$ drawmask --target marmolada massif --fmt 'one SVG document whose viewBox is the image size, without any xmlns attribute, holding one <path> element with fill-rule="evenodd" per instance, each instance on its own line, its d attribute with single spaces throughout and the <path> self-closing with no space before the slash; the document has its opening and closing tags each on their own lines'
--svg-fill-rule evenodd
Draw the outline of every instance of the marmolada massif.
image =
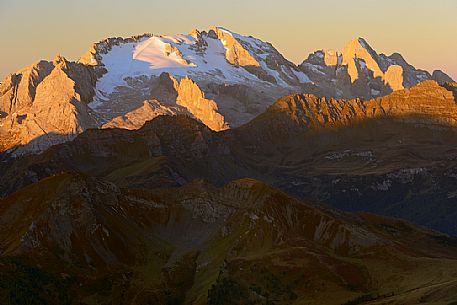
<svg viewBox="0 0 457 305">
<path fill-rule="evenodd" d="M 41 60 L 5 77 L 0 84 L 0 304 L 101 304 L 233 305 L 376 304 L 457 304 L 457 83 L 442 70 L 426 71 L 407 62 L 408 53 L 386 55 L 372 48 L 367 38 L 354 38 L 338 50 L 318 49 L 298 64 L 287 59 L 271 43 L 218 26 L 175 36 L 146 34 L 124 38 L 108 38 L 94 44 L 75 61 L 59 55 L 50 61 Z"/>
</svg>

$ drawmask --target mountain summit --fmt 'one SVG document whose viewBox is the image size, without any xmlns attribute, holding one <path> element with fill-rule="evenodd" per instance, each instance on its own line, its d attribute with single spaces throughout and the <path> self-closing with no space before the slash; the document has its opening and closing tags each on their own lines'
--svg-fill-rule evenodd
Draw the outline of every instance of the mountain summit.
<svg viewBox="0 0 457 305">
<path fill-rule="evenodd" d="M 344 47 L 341 53 L 333 50 L 321 50 L 313 53 L 300 65 L 300 69 L 309 76 L 310 79 L 319 87 L 318 92 L 322 95 L 339 98 L 355 98 L 368 99 L 383 96 L 393 91 L 409 88 L 425 80 L 437 80 L 440 84 L 451 81 L 451 78 L 443 72 L 438 70 L 434 71 L 432 75 L 424 70 L 417 69 L 406 62 L 402 55 L 395 53 L 389 56 L 377 53 L 364 38 L 359 37 L 348 42 Z"/>
<path fill-rule="evenodd" d="M 301 91 L 301 85 L 311 83 L 308 77 L 292 63 L 284 58 L 272 45 L 255 38 L 240 35 L 220 27 L 214 27 L 207 31 L 194 30 L 189 35 L 162 36 L 146 35 L 125 39 L 120 38 L 108 39 L 94 45 L 78 62 L 93 66 L 99 71 L 100 77 L 97 82 L 96 94 L 90 107 L 98 111 L 105 120 L 111 120 L 114 116 L 121 115 L 126 111 L 131 111 L 140 106 L 145 99 L 156 98 L 159 90 L 155 88 L 159 76 L 166 73 L 179 82 L 183 78 L 188 77 L 218 105 L 214 113 L 221 113 L 230 126 L 236 126 L 245 122 L 262 111 L 278 97 L 288 92 Z M 258 95 L 269 98 L 259 106 Z M 127 93 L 129 97 L 129 106 L 123 102 Z M 243 115 L 249 112 L 249 116 Z"/>
</svg>

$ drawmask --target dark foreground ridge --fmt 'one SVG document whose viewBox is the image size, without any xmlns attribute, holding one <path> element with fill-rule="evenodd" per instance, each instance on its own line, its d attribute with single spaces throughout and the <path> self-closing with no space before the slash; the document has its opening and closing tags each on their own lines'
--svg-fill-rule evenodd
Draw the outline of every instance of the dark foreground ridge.
<svg viewBox="0 0 457 305">
<path fill-rule="evenodd" d="M 0 303 L 13 304 L 124 304 L 265 304 L 292 304 L 298 300 L 316 304 L 324 296 L 327 304 L 351 304 L 365 300 L 382 300 L 413 304 L 419 299 L 427 301 L 449 301 L 456 298 L 457 240 L 404 222 L 367 214 L 353 215 L 316 207 L 309 203 L 300 201 L 256 180 L 244 179 L 233 181 L 219 188 L 202 181 L 196 181 L 181 187 L 144 190 L 121 188 L 108 181 L 78 173 L 62 173 L 25 187 L 0 203 Z"/>
</svg>

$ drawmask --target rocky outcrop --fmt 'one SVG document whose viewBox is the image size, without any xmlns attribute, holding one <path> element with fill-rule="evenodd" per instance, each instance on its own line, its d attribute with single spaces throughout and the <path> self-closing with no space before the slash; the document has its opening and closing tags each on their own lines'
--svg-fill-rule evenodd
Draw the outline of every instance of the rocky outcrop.
<svg viewBox="0 0 457 305">
<path fill-rule="evenodd" d="M 441 86 L 436 81 L 425 81 L 412 88 L 394 92 L 388 96 L 369 101 L 365 103 L 366 111 L 368 117 L 375 116 L 391 116 L 403 118 L 422 124 L 432 124 L 450 126 L 457 126 L 457 104 L 453 92 Z"/>
<path fill-rule="evenodd" d="M 381 67 L 383 71 L 387 71 L 388 67 L 391 65 L 397 65 L 403 68 L 403 85 L 406 89 L 414 86 L 423 81 L 430 80 L 432 79 L 430 73 L 424 70 L 418 69 L 408 63 L 401 54 L 397 53 L 393 53 L 392 55 L 388 56 L 384 54 L 378 54 L 379 62 Z"/>
<path fill-rule="evenodd" d="M 63 57 L 58 56 L 52 63 L 42 63 L 30 70 L 35 77 L 26 77 L 16 86 L 23 91 L 17 90 L 12 100 L 23 102 L 15 104 L 15 111 L 7 114 L 0 122 L 0 131 L 4 136 L 1 141 L 4 149 L 9 149 L 18 145 L 16 153 L 38 152 L 52 145 L 72 138 L 77 134 L 90 127 L 95 127 L 96 123 L 90 114 L 87 105 L 94 94 L 95 78 L 90 69 L 83 65 L 66 61 Z M 40 67 L 44 67 L 42 72 L 36 69 Z"/>
<path fill-rule="evenodd" d="M 357 64 L 356 66 L 356 61 L 362 60 L 367 68 L 373 72 L 373 78 L 382 77 L 384 73 L 381 70 L 377 61 L 376 53 L 368 44 L 363 38 L 357 38 L 348 43 L 344 48 L 342 52 L 342 64 L 348 66 L 348 73 L 353 83 L 359 78 L 359 74 Z"/>
<path fill-rule="evenodd" d="M 151 97 L 160 101 L 166 104 L 175 104 L 178 94 L 179 84 L 178 80 L 168 73 L 164 72 L 159 77 L 156 83 L 151 88 Z"/>
<path fill-rule="evenodd" d="M 387 96 L 365 101 L 359 99 L 341 100 L 330 98 L 319 98 L 314 95 L 306 94 L 301 95 L 297 94 L 281 98 L 265 112 L 242 128 L 257 129 L 257 133 L 262 134 L 262 130 L 267 134 L 276 134 L 280 139 L 293 138 L 298 133 L 309 130 L 329 129 L 352 125 L 372 119 L 388 118 L 410 123 L 428 126 L 457 126 L 457 106 L 453 90 L 444 87 L 433 81 L 426 81 L 412 88 L 396 91 Z"/>
<path fill-rule="evenodd" d="M 259 67 L 260 65 L 258 61 L 244 48 L 238 40 L 233 37 L 232 33 L 224 29 L 216 27 L 211 29 L 209 35 L 217 37 L 223 44 L 226 51 L 225 57 L 228 62 L 233 65 L 240 66 L 250 66 Z"/>
<path fill-rule="evenodd" d="M 191 115 L 185 108 L 177 106 L 167 106 L 161 103 L 157 100 L 145 100 L 143 106 L 137 109 L 122 116 L 117 117 L 113 119 L 109 122 L 102 125 L 101 128 L 119 128 L 132 130 L 141 128 L 146 122 L 151 120 L 161 115 L 169 115 L 173 116 L 179 114 L 184 114 Z"/>
<path fill-rule="evenodd" d="M 456 97 L 456 103 L 457 101 L 457 82 L 447 82 L 442 85 L 442 86 L 448 90 L 453 92 L 455 97 Z"/>
<path fill-rule="evenodd" d="M 166 43 L 164 46 L 164 51 L 166 56 L 174 56 L 178 58 L 179 60 L 177 61 L 184 65 L 190 65 L 190 62 L 183 58 L 183 55 L 181 51 L 177 48 L 169 43 Z"/>
<path fill-rule="evenodd" d="M 337 51 L 326 49 L 328 50 L 323 50 L 324 57 L 324 61 L 325 65 L 330 66 L 337 66 L 339 63 L 341 59 L 340 56 Z"/>
<path fill-rule="evenodd" d="M 97 79 L 97 76 L 92 68 L 85 65 L 67 61 L 64 57 L 58 55 L 53 62 L 54 67 L 61 69 L 67 76 L 67 77 L 73 81 L 75 93 L 79 96 L 76 98 L 85 104 L 89 104 L 92 100 L 95 94 L 95 87 Z"/>
<path fill-rule="evenodd" d="M 140 97 L 144 100 L 155 100 L 161 105 L 156 109 L 170 109 L 171 112 L 167 111 L 162 113 L 181 113 L 185 112 L 200 121 L 207 123 L 210 128 L 217 131 L 226 129 L 230 126 L 238 126 L 248 121 L 265 110 L 265 103 L 273 103 L 275 98 L 287 93 L 288 91 L 275 90 L 270 96 L 266 97 L 264 92 L 248 85 L 240 85 L 236 84 L 230 85 L 199 81 L 189 77 L 185 77 L 180 80 L 165 71 L 158 77 L 139 79 L 127 79 L 128 83 L 131 85 L 130 89 L 125 88 L 116 100 L 112 99 L 110 104 L 97 109 L 98 113 L 102 112 L 108 115 L 119 114 L 108 118 L 104 124 L 111 126 L 114 121 L 119 122 L 124 121 L 125 117 L 134 115 L 140 117 L 139 123 L 146 117 L 150 117 L 148 108 L 144 108 L 144 102 L 139 102 Z M 129 109 L 125 109 L 124 99 L 129 98 Z M 141 109 L 146 110 L 149 114 L 141 115 Z M 139 91 L 148 93 L 145 94 L 135 94 Z"/>
<path fill-rule="evenodd" d="M 404 89 L 403 80 L 403 69 L 401 66 L 397 65 L 391 65 L 391 67 L 390 65 L 385 73 L 384 72 L 383 78 L 386 84 L 388 84 L 393 91 Z"/>
<path fill-rule="evenodd" d="M 300 65 L 300 69 L 309 76 L 312 81 L 317 84 L 317 94 L 331 97 L 348 99 L 355 98 L 360 98 L 366 100 L 376 97 L 384 96 L 394 91 L 412 87 L 423 81 L 434 79 L 428 72 L 414 68 L 399 54 L 395 53 L 389 56 L 376 53 L 367 42 L 362 38 L 358 38 L 349 42 L 343 49 L 341 54 L 331 50 L 326 50 L 318 51 L 312 54 Z"/>
<path fill-rule="evenodd" d="M 178 95 L 176 100 L 176 104 L 185 108 L 195 117 L 206 125 L 211 129 L 217 131 L 223 130 L 228 128 L 228 126 L 225 122 L 224 117 L 219 113 L 217 104 L 212 100 L 205 98 L 205 94 L 200 89 L 198 85 L 190 78 L 186 77 L 180 81 L 178 89 Z"/>
<path fill-rule="evenodd" d="M 1 82 L 0 89 L 0 111 L 7 115 L 31 106 L 35 97 L 37 85 L 52 71 L 53 67 L 52 63 L 45 61 L 41 61 L 31 66 L 27 67 L 16 73 L 8 76 Z"/>
<path fill-rule="evenodd" d="M 206 94 L 195 81 L 188 77 L 184 77 L 179 81 L 174 77 L 168 73 L 162 73 L 157 79 L 151 89 L 151 96 L 163 103 L 165 107 L 174 113 L 187 113 L 203 123 L 213 130 L 218 131 L 226 129 L 229 127 L 224 117 L 220 112 L 218 105 L 214 100 L 206 98 Z M 209 87 L 207 91 L 212 91 Z"/>
<path fill-rule="evenodd" d="M 223 44 L 226 51 L 226 59 L 232 64 L 241 66 L 250 73 L 262 80 L 282 87 L 295 86 L 300 86 L 310 82 L 307 76 L 298 70 L 297 66 L 283 57 L 270 43 L 264 42 L 251 36 L 247 37 L 237 34 L 225 29 L 216 27 L 210 30 L 209 35 L 218 38 Z"/>
</svg>

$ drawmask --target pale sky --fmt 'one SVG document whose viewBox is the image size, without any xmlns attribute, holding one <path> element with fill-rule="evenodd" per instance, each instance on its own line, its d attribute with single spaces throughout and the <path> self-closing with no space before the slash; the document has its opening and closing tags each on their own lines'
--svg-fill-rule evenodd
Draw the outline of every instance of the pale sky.
<svg viewBox="0 0 457 305">
<path fill-rule="evenodd" d="M 317 1 L 293 0 L 196 0 L 190 1 L 116 0 L 0 0 L 0 78 L 40 59 L 52 60 L 58 53 L 71 60 L 76 60 L 95 42 L 111 36 L 130 36 L 147 32 L 158 34 L 169 34 L 188 33 L 195 28 L 205 30 L 213 26 L 222 26 L 240 34 L 251 35 L 271 43 L 288 59 L 298 64 L 315 50 L 327 48 L 341 50 L 346 42 L 357 37 L 364 37 L 378 53 L 400 52 L 408 62 L 416 67 L 428 70 L 441 69 L 457 80 L 457 0 L 321 0 Z"/>
</svg>

